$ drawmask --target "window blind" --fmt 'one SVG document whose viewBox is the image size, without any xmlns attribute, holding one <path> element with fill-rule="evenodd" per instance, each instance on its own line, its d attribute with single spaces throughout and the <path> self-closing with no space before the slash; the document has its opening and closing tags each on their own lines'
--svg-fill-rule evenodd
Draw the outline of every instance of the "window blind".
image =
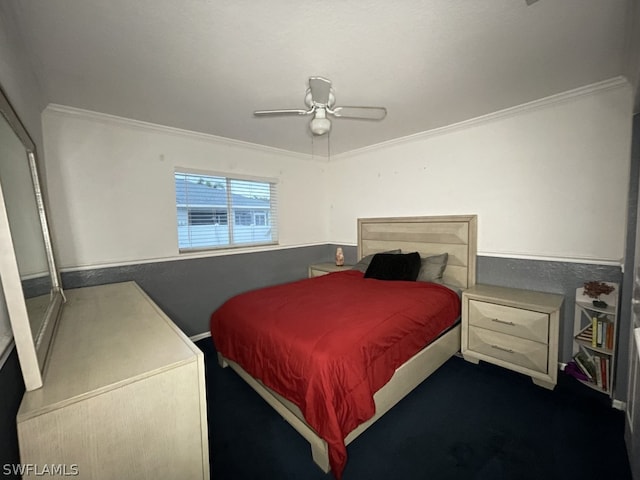
<svg viewBox="0 0 640 480">
<path fill-rule="evenodd" d="M 278 242 L 277 202 L 277 182 L 272 179 L 256 179 L 175 170 L 174 174 L 175 186 L 178 242 L 180 251 L 199 249 L 209 249 L 271 244 Z"/>
</svg>

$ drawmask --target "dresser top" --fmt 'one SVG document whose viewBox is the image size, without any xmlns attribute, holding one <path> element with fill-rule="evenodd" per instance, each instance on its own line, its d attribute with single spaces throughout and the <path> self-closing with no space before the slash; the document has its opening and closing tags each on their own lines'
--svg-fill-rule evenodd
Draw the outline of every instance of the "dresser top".
<svg viewBox="0 0 640 480">
<path fill-rule="evenodd" d="M 70 403 L 89 396 L 96 395 L 184 363 L 195 361 L 202 353 L 175 325 L 144 292 L 134 281 L 68 290 L 64 292 L 67 300 L 64 306 L 45 369 L 42 388 L 25 393 L 17 418 L 26 418 L 66 403 Z"/>
<path fill-rule="evenodd" d="M 561 306 L 564 300 L 564 295 L 528 290 L 481 284 L 476 284 L 475 286 L 463 292 L 464 297 L 485 301 L 492 301 L 500 304 L 509 305 L 518 308 L 526 308 L 549 313 L 558 310 Z"/>
</svg>

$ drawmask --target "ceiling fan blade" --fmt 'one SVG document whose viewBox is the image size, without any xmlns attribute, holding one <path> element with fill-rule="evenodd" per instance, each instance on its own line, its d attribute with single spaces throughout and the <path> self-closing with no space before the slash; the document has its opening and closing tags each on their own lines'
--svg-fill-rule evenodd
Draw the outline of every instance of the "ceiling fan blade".
<svg viewBox="0 0 640 480">
<path fill-rule="evenodd" d="M 323 77 L 309 77 L 309 86 L 311 93 L 313 102 L 320 105 L 324 106 L 329 105 L 330 96 L 331 88 L 331 82 Z"/>
<path fill-rule="evenodd" d="M 308 115 L 313 113 L 314 109 L 307 110 L 293 109 L 281 109 L 279 110 L 262 110 L 254 111 L 254 116 L 265 116 L 286 115 Z"/>
<path fill-rule="evenodd" d="M 364 107 L 347 106 L 343 107 L 337 107 L 328 112 L 332 114 L 336 117 L 361 119 L 370 120 L 381 120 L 386 117 L 387 111 L 385 107 Z"/>
</svg>

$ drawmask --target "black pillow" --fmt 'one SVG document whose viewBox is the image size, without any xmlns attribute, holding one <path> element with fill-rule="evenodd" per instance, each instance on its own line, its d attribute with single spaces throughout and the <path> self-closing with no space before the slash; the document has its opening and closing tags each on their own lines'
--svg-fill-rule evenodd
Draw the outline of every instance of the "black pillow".
<svg viewBox="0 0 640 480">
<path fill-rule="evenodd" d="M 419 273 L 421 266 L 421 259 L 418 252 L 406 254 L 397 254 L 379 253 L 374 255 L 364 275 L 364 278 L 371 278 L 383 280 L 392 280 L 415 281 Z"/>
</svg>

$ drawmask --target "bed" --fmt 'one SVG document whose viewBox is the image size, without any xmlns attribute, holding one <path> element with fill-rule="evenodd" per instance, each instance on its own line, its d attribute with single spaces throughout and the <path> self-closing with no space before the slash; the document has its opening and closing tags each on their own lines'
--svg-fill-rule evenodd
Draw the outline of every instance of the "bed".
<svg viewBox="0 0 640 480">
<path fill-rule="evenodd" d="M 475 284 L 477 218 L 473 215 L 459 216 L 369 218 L 358 220 L 358 259 L 382 252 L 400 249 L 404 252 L 417 252 L 423 257 L 448 253 L 448 260 L 441 280 L 437 283 L 371 280 L 359 271 L 340 272 L 249 292 L 232 298 L 211 315 L 211 330 L 220 365 L 231 367 L 310 443 L 313 459 L 324 472 L 332 471 L 339 479 L 346 462 L 346 446 L 356 438 L 460 349 L 459 298 L 456 293 Z M 339 309 L 330 307 L 336 302 L 355 303 L 358 302 L 347 324 L 341 318 Z M 418 328 L 412 311 L 422 307 L 417 304 L 430 304 L 429 321 Z M 309 313 L 287 321 L 289 306 L 292 302 Z M 373 340 L 373 329 L 388 335 L 381 340 Z M 303 341 L 302 348 L 289 341 L 289 335 Z M 396 302 L 398 310 L 383 310 Z M 365 344 L 352 347 L 361 336 Z M 307 336 L 309 327 L 318 338 Z M 406 332 L 414 328 L 413 338 Z M 392 331 L 390 325 L 403 331 Z M 361 365 L 364 372 L 355 371 Z"/>
</svg>

